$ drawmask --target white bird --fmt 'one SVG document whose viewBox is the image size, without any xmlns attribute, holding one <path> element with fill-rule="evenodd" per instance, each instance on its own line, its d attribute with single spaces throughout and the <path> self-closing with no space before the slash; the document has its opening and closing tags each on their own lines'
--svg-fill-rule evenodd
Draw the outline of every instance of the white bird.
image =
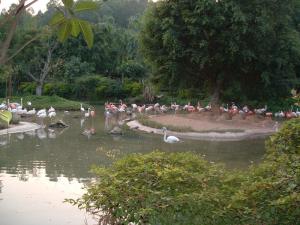
<svg viewBox="0 0 300 225">
<path fill-rule="evenodd" d="M 85 117 L 89 117 L 90 115 L 90 108 L 88 108 L 88 112 L 86 114 L 85 112 Z"/>
<path fill-rule="evenodd" d="M 55 109 L 51 106 L 48 111 L 48 113 L 53 112 L 55 112 Z"/>
<path fill-rule="evenodd" d="M 55 111 L 51 111 L 51 113 L 50 111 L 48 115 L 49 117 L 50 118 L 51 118 L 56 116 L 56 112 Z"/>
<path fill-rule="evenodd" d="M 296 113 L 297 117 L 300 117 L 300 112 L 298 108 L 297 109 Z"/>
<path fill-rule="evenodd" d="M 137 104 L 131 104 L 132 108 L 132 111 L 136 111 L 138 107 Z"/>
<path fill-rule="evenodd" d="M 39 139 L 43 139 L 47 138 L 47 134 L 45 130 L 45 129 L 42 128 L 37 130 L 37 135 Z"/>
<path fill-rule="evenodd" d="M 85 112 L 85 108 L 84 110 L 82 103 L 80 105 L 82 106 L 80 108 L 81 112 Z"/>
<path fill-rule="evenodd" d="M 38 111 L 37 114 L 37 115 L 46 113 L 46 109 L 42 109 Z"/>
<path fill-rule="evenodd" d="M 169 143 L 174 143 L 179 142 L 179 139 L 177 137 L 173 136 L 168 136 L 167 138 L 167 129 L 168 128 L 164 127 L 162 129 L 164 133 L 164 142 Z"/>
<path fill-rule="evenodd" d="M 36 111 L 34 107 L 32 110 L 27 111 L 27 113 L 25 114 L 30 115 L 35 115 L 36 113 Z"/>
<path fill-rule="evenodd" d="M 39 118 L 43 118 L 47 117 L 47 114 L 46 109 L 41 109 L 43 110 L 39 110 L 37 113 L 37 115 Z"/>
<path fill-rule="evenodd" d="M 28 106 L 31 106 L 32 104 L 29 100 L 27 103 Z"/>
</svg>

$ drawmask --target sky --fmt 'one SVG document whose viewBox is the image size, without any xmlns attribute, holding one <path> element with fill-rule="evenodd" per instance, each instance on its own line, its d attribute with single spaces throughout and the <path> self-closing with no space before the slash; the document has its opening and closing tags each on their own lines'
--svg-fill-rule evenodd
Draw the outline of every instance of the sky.
<svg viewBox="0 0 300 225">
<path fill-rule="evenodd" d="M 46 6 L 49 1 L 50 0 L 38 0 L 37 2 L 32 5 L 32 9 L 33 8 L 35 13 L 36 13 L 40 10 L 44 12 L 46 10 Z M 14 3 L 18 3 L 20 1 L 16 0 L 0 0 L 1 1 L 0 6 L 0 12 L 1 12 L 3 8 L 8 9 L 10 5 Z M 29 0 L 28 2 L 30 2 Z"/>
<path fill-rule="evenodd" d="M 43 13 L 46 9 L 46 6 L 49 1 L 50 0 L 38 0 L 37 2 L 32 5 L 32 7 L 34 10 L 35 15 L 40 9 Z M 16 0 L 0 0 L 0 12 L 1 12 L 3 8 L 8 9 L 10 5 L 14 3 L 18 3 L 20 1 Z M 158 0 L 154 0 L 155 3 Z M 30 1 L 31 0 L 27 1 L 30 2 Z"/>
</svg>

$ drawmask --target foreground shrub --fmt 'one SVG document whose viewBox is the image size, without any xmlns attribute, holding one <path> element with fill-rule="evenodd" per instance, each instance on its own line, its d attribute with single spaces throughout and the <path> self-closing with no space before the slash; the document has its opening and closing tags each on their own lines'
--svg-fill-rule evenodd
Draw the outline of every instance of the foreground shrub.
<svg viewBox="0 0 300 225">
<path fill-rule="evenodd" d="M 248 225 L 253 224 L 300 224 L 300 156 L 299 152 L 300 130 L 300 119 L 295 119 L 286 123 L 279 132 L 271 137 L 267 142 L 267 153 L 265 161 L 260 165 L 244 172 L 226 171 L 219 165 L 212 165 L 194 153 L 171 153 L 155 152 L 144 155 L 138 154 L 130 155 L 116 162 L 110 168 L 103 168 L 95 167 L 93 170 L 100 180 L 89 187 L 86 194 L 79 200 L 67 200 L 92 213 L 108 219 L 110 224 L 127 224 L 132 221 L 138 224 L 157 224 L 161 225 L 174 224 L 204 225 L 211 224 L 229 225 L 242 224 Z"/>
<path fill-rule="evenodd" d="M 220 210 L 226 205 L 232 190 L 226 185 L 234 180 L 224 180 L 226 176 L 224 171 L 221 166 L 212 165 L 193 153 L 172 153 L 154 152 L 146 155 L 136 154 L 128 156 L 116 162 L 109 168 L 94 168 L 94 171 L 99 178 L 99 182 L 91 186 L 86 194 L 80 200 L 70 202 L 78 204 L 82 207 L 95 214 L 101 210 L 107 215 L 109 215 L 113 222 L 117 224 L 126 224 L 129 222 L 156 224 L 217 224 L 225 221 Z"/>
</svg>

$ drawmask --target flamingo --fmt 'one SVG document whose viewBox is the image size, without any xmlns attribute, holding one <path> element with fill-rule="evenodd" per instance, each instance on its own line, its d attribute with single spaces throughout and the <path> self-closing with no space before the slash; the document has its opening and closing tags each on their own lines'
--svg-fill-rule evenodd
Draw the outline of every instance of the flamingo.
<svg viewBox="0 0 300 225">
<path fill-rule="evenodd" d="M 80 106 L 80 110 L 81 112 L 85 112 L 85 110 L 81 102 Z"/>
<path fill-rule="evenodd" d="M 131 104 L 132 108 L 132 111 L 136 111 L 138 108 L 137 104 Z"/>
<path fill-rule="evenodd" d="M 155 108 L 152 106 L 148 106 L 150 107 L 145 108 L 145 111 L 146 113 L 151 111 Z"/>
<path fill-rule="evenodd" d="M 91 110 L 90 113 L 91 117 L 95 117 L 95 113 L 96 115 L 95 110 Z"/>
<path fill-rule="evenodd" d="M 198 112 L 202 112 L 205 111 L 205 108 L 202 107 L 199 101 L 197 104 L 197 108 Z"/>
<path fill-rule="evenodd" d="M 48 113 L 53 112 L 55 112 L 55 109 L 51 106 L 48 111 Z"/>
<path fill-rule="evenodd" d="M 90 108 L 88 108 L 88 112 L 87 112 L 84 114 L 87 119 L 90 115 Z"/>
<path fill-rule="evenodd" d="M 145 110 L 145 105 L 141 106 L 137 106 L 139 107 L 137 108 L 140 114 L 141 113 Z"/>
<path fill-rule="evenodd" d="M 164 113 L 168 111 L 168 107 L 164 105 L 163 104 L 160 108 L 160 110 Z"/>
<path fill-rule="evenodd" d="M 163 138 L 164 142 L 169 143 L 174 143 L 179 142 L 179 139 L 177 137 L 173 136 L 168 136 L 167 138 L 167 128 L 165 127 L 162 128 L 164 135 L 164 140 Z"/>
<path fill-rule="evenodd" d="M 30 115 L 35 115 L 36 113 L 36 111 L 34 107 L 32 110 L 30 110 L 25 114 Z"/>
<path fill-rule="evenodd" d="M 56 116 L 56 112 L 55 111 L 51 111 L 51 113 L 50 111 L 48 115 L 49 117 L 50 118 L 51 118 Z"/>
</svg>

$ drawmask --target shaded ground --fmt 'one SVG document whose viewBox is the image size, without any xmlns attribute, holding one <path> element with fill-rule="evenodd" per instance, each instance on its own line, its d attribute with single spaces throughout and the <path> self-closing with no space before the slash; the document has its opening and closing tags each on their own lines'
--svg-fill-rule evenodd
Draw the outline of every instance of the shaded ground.
<svg viewBox="0 0 300 225">
<path fill-rule="evenodd" d="M 151 116 L 149 118 L 150 120 L 161 124 L 165 126 L 171 125 L 178 127 L 189 127 L 193 130 L 197 132 L 206 132 L 215 131 L 219 132 L 226 131 L 231 131 L 235 132 L 249 130 L 274 129 L 275 131 L 276 126 L 276 122 L 269 118 L 260 117 L 256 116 L 250 116 L 243 118 L 239 115 L 235 116 L 230 120 L 225 114 L 217 117 L 213 116 L 209 113 L 196 113 L 194 114 L 182 114 L 172 115 L 168 114 Z"/>
</svg>

